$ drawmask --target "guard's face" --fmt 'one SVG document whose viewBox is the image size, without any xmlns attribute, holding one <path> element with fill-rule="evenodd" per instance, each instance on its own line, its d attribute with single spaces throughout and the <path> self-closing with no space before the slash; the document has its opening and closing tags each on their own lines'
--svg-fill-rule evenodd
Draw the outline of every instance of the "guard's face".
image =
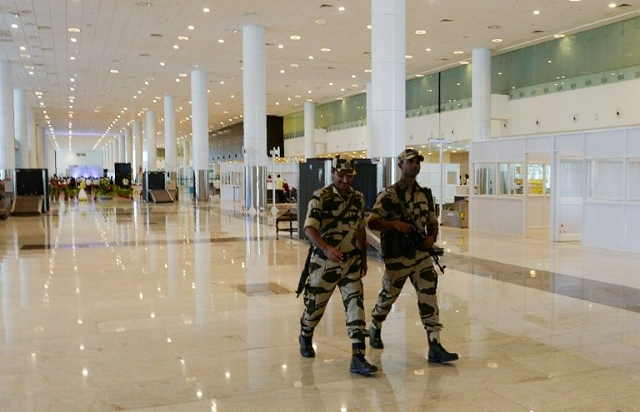
<svg viewBox="0 0 640 412">
<path fill-rule="evenodd" d="M 403 176 L 413 177 L 414 178 L 420 173 L 421 163 L 418 157 L 415 157 L 411 159 L 406 159 L 399 163 L 400 168 Z"/>
<path fill-rule="evenodd" d="M 355 176 L 354 174 L 350 174 L 343 172 L 339 172 L 334 169 L 332 173 L 333 184 L 340 190 L 348 190 Z"/>
</svg>

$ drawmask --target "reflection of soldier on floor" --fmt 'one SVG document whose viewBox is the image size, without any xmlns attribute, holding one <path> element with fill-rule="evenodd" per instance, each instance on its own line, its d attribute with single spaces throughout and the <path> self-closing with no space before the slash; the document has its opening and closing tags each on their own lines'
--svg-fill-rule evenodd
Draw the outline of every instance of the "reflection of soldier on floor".
<svg viewBox="0 0 640 412">
<path fill-rule="evenodd" d="M 336 286 L 340 289 L 346 314 L 346 324 L 352 347 L 351 372 L 369 376 L 377 371 L 377 367 L 370 364 L 365 358 L 365 322 L 362 277 L 366 276 L 367 268 L 366 241 L 364 217 L 364 196 L 350 186 L 355 176 L 354 161 L 350 156 L 340 155 L 333 159 L 331 172 L 333 183 L 325 188 L 315 191 L 309 203 L 305 224 L 305 234 L 314 247 L 309 266 L 309 279 L 305 289 L 304 298 L 305 310 L 301 318 L 300 352 L 303 357 L 311 358 L 316 356 L 312 343 L 313 332 L 321 319 L 331 296 Z"/>
</svg>

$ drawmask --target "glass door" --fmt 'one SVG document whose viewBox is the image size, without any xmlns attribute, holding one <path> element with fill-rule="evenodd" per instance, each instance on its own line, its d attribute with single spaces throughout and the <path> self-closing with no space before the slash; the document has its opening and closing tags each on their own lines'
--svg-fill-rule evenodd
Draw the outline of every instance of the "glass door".
<svg viewBox="0 0 640 412">
<path fill-rule="evenodd" d="M 558 153 L 556 163 L 556 180 L 555 215 L 554 236 L 556 241 L 582 241 L 583 217 L 584 183 L 585 169 L 582 153 L 579 153 Z"/>
</svg>

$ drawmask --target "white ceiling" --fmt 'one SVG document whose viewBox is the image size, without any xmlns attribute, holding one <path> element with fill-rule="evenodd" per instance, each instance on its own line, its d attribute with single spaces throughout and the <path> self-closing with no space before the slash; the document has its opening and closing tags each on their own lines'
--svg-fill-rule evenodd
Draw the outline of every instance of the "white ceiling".
<svg viewBox="0 0 640 412">
<path fill-rule="evenodd" d="M 162 97 L 166 92 L 176 97 L 178 136 L 187 136 L 190 131 L 190 71 L 197 65 L 209 73 L 209 122 L 211 130 L 239 121 L 242 111 L 242 26 L 248 24 L 265 25 L 267 46 L 267 109 L 269 114 L 280 115 L 301 110 L 306 99 L 319 103 L 362 91 L 371 75 L 364 71 L 370 68 L 370 1 L 359 0 L 109 0 L 0 0 L 0 58 L 13 62 L 14 87 L 27 90 L 29 104 L 35 108 L 40 124 L 45 124 L 45 109 L 56 136 L 63 137 L 66 145 L 71 120 L 74 149 L 92 148 L 114 121 L 109 133 L 119 132 L 132 118 L 145 121 L 141 111 L 146 108 L 156 110 L 159 123 L 162 118 Z M 610 0 L 407 0 L 407 36 L 407 76 L 452 66 L 469 57 L 473 48 L 488 47 L 498 53 L 550 39 L 557 33 L 569 34 L 637 15 L 637 5 L 609 8 Z M 80 28 L 80 33 L 69 32 L 69 28 Z M 427 34 L 417 35 L 415 30 L 425 30 Z M 462 50 L 464 55 L 454 55 L 454 50 Z M 190 40 L 178 40 L 178 36 L 188 36 Z M 504 39 L 500 44 L 491 41 L 495 38 Z M 320 48 L 331 48 L 331 52 L 322 52 Z M 290 40 L 295 33 L 301 40 Z M 160 122 L 155 129 L 163 131 Z M 34 92 L 42 92 L 41 100 Z"/>
</svg>

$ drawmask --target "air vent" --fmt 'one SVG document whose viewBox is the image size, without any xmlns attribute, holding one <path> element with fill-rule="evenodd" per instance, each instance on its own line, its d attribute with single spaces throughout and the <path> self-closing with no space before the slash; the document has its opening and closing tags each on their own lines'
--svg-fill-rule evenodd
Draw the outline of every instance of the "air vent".
<svg viewBox="0 0 640 412">
<path fill-rule="evenodd" d="M 446 18 L 439 21 L 441 22 L 445 22 L 445 23 L 449 22 L 453 22 L 453 20 Z"/>
<path fill-rule="evenodd" d="M 626 3 L 624 3 L 619 5 L 615 8 L 627 7 L 631 7 L 631 5 Z"/>
<path fill-rule="evenodd" d="M 327 4 L 323 4 L 319 7 L 322 8 L 330 8 L 335 6 L 328 4 Z"/>
<path fill-rule="evenodd" d="M 366 51 L 361 54 L 367 55 L 370 55 L 372 53 L 370 51 Z"/>
<path fill-rule="evenodd" d="M 444 61 L 448 61 L 451 59 L 447 58 L 442 58 L 437 60 Z"/>
<path fill-rule="evenodd" d="M 544 31 L 540 30 L 536 30 L 532 31 L 533 34 L 544 33 Z"/>
<path fill-rule="evenodd" d="M 330 66 L 327 68 L 330 70 L 334 70 L 337 68 Z"/>
<path fill-rule="evenodd" d="M 163 36 L 162 34 L 154 33 L 153 33 L 149 36 L 154 37 L 162 38 Z"/>
<path fill-rule="evenodd" d="M 265 43 L 265 46 L 273 46 L 276 44 L 272 43 Z"/>
<path fill-rule="evenodd" d="M 49 26 L 37 26 L 37 29 L 40 30 L 51 30 L 51 27 Z"/>
<path fill-rule="evenodd" d="M 150 54 L 146 53 L 142 53 L 138 55 L 141 57 L 150 57 Z"/>
</svg>

